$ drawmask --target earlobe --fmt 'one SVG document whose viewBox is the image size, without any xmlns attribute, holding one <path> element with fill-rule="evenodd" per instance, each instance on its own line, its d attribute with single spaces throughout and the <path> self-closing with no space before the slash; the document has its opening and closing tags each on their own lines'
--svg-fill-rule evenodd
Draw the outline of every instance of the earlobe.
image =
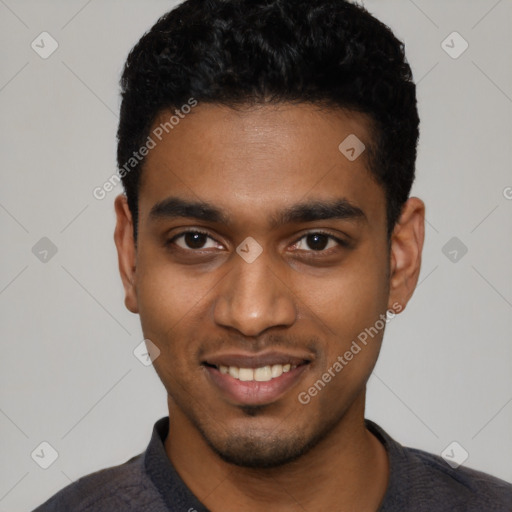
<svg viewBox="0 0 512 512">
<path fill-rule="evenodd" d="M 388 309 L 397 309 L 396 304 L 400 306 L 400 312 L 405 308 L 416 287 L 421 267 L 421 259 L 424 240 L 424 230 L 425 208 L 423 201 L 416 197 L 411 197 L 404 205 L 400 218 L 395 227 L 391 238 L 389 290 Z"/>
<path fill-rule="evenodd" d="M 115 198 L 116 227 L 114 234 L 114 239 L 118 255 L 118 261 L 119 269 L 125 292 L 125 305 L 130 312 L 134 313 L 138 313 L 138 309 L 136 289 L 136 250 L 133 235 L 133 223 L 132 218 L 125 195 L 121 194 Z"/>
</svg>

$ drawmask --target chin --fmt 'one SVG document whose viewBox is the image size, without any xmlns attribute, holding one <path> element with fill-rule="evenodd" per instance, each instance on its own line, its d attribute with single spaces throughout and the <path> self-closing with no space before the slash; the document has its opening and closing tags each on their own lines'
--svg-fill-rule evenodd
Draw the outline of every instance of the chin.
<svg viewBox="0 0 512 512">
<path fill-rule="evenodd" d="M 253 468 L 273 468 L 285 465 L 299 458 L 310 449 L 309 443 L 303 439 L 295 437 L 291 438 L 272 438 L 268 436 L 257 437 L 244 435 L 246 436 L 235 436 L 231 437 L 225 442 L 219 444 L 206 440 L 214 452 L 226 462 L 240 467 Z"/>
</svg>

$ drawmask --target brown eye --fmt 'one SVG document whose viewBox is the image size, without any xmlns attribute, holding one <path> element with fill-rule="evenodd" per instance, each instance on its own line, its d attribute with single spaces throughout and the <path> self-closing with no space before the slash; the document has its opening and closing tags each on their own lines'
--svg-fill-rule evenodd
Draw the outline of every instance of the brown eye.
<svg viewBox="0 0 512 512">
<path fill-rule="evenodd" d="M 186 246 L 193 249 L 199 249 L 203 247 L 206 242 L 207 236 L 202 233 L 190 232 L 183 235 L 183 240 Z"/>
<path fill-rule="evenodd" d="M 312 250 L 319 251 L 324 250 L 327 245 L 329 241 L 329 237 L 325 235 L 321 234 L 311 234 L 306 237 L 307 244 Z"/>
<path fill-rule="evenodd" d="M 300 250 L 318 252 L 324 252 L 337 246 L 347 246 L 347 244 L 342 240 L 329 234 L 320 232 L 315 232 L 306 234 L 295 243 L 294 248 Z"/>
<path fill-rule="evenodd" d="M 198 231 L 188 231 L 177 234 L 167 242 L 167 245 L 174 244 L 185 250 L 196 250 L 213 248 L 217 248 L 219 244 L 210 236 L 206 233 Z"/>
</svg>

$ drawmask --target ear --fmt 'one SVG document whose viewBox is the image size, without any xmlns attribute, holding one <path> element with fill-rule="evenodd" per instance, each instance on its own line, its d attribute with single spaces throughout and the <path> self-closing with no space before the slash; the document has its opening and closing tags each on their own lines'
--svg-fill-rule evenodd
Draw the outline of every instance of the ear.
<svg viewBox="0 0 512 512">
<path fill-rule="evenodd" d="M 424 240 L 424 234 L 425 206 L 422 200 L 416 197 L 412 197 L 403 205 L 401 216 L 394 229 L 391 237 L 390 260 L 390 267 L 388 308 L 399 314 L 405 308 L 415 289 L 420 272 L 422 251 Z"/>
<path fill-rule="evenodd" d="M 117 196 L 115 200 L 116 224 L 114 235 L 114 239 L 117 250 L 119 269 L 125 292 L 125 305 L 127 309 L 133 313 L 138 313 L 138 309 L 136 289 L 136 249 L 133 234 L 133 223 L 131 213 L 129 209 L 126 196 L 122 194 Z"/>
</svg>

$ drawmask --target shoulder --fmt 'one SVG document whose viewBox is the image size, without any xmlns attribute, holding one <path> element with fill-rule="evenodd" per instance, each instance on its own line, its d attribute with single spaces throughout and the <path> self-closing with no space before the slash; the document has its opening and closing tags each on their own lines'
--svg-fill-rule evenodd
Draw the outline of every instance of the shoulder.
<svg viewBox="0 0 512 512">
<path fill-rule="evenodd" d="M 137 511 L 150 510 L 155 512 L 166 510 L 161 500 L 159 493 L 150 480 L 145 474 L 143 466 L 144 460 L 144 452 L 119 465 L 100 470 L 85 476 L 65 487 L 32 512 L 61 512 L 73 510 L 73 512 L 98 512 L 118 510 L 129 511 Z"/>
<path fill-rule="evenodd" d="M 440 456 L 416 448 L 406 447 L 397 442 L 378 425 L 370 420 L 366 420 L 367 428 L 382 442 L 388 453 L 390 468 L 388 488 L 379 512 L 394 512 L 398 510 L 413 510 L 417 512 L 483 512 L 512 512 L 512 484 L 483 472 L 463 466 L 452 467 Z"/>
<path fill-rule="evenodd" d="M 490 475 L 477 470 L 461 466 L 453 469 L 442 457 L 414 448 L 403 448 L 404 452 L 401 480 L 405 483 L 409 495 L 415 504 L 426 506 L 424 510 L 478 512 L 484 510 L 488 512 L 512 512 L 512 484 Z"/>
</svg>

